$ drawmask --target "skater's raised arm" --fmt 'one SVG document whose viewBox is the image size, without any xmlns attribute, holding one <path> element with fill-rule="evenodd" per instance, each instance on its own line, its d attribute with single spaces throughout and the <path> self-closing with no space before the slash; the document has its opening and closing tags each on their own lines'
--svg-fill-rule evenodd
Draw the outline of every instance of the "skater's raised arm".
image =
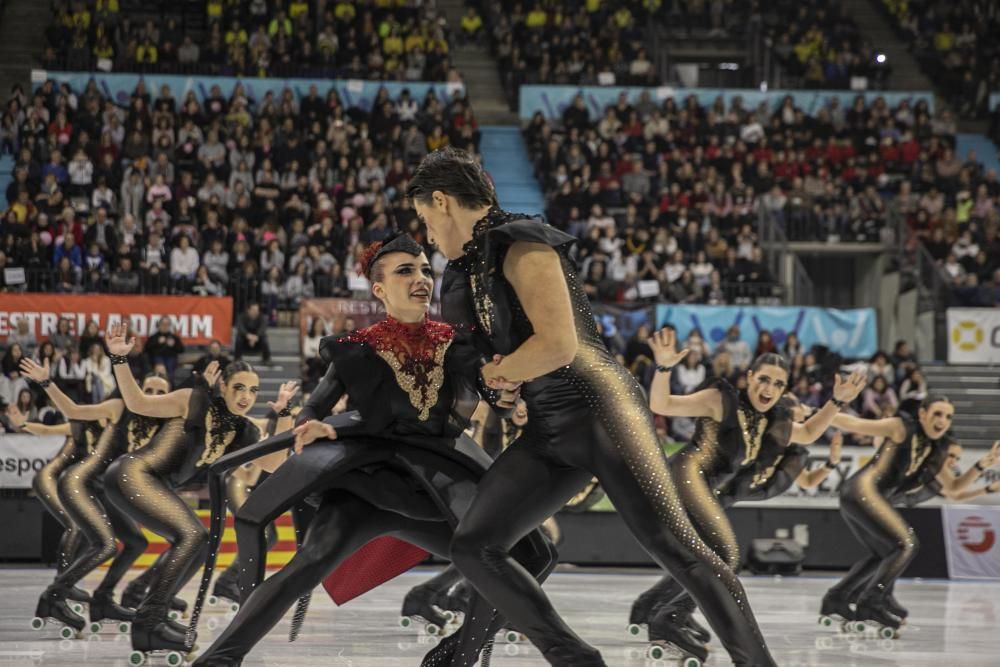
<svg viewBox="0 0 1000 667">
<path fill-rule="evenodd" d="M 816 412 L 802 424 L 794 423 L 792 427 L 791 442 L 801 444 L 812 444 L 827 430 L 843 406 L 853 401 L 864 388 L 866 383 L 866 371 L 858 369 L 844 380 L 839 374 L 835 375 L 834 389 L 832 397 L 823 408 Z"/>
<path fill-rule="evenodd" d="M 31 434 L 41 436 L 54 435 L 71 436 L 71 426 L 68 422 L 56 425 L 47 425 L 36 422 L 31 422 L 27 420 L 27 416 L 22 413 L 14 404 L 8 405 L 6 414 L 12 425 L 19 430 L 23 430 Z"/>
<path fill-rule="evenodd" d="M 496 388 L 496 380 L 502 379 L 512 383 L 523 382 L 545 375 L 571 363 L 577 354 L 578 344 L 571 302 L 559 255 L 550 245 L 518 240 L 511 245 L 503 264 L 504 276 L 513 288 L 532 326 L 533 333 L 515 350 L 498 363 L 490 362 L 483 367 L 482 376 L 487 385 Z"/>
<path fill-rule="evenodd" d="M 289 381 L 280 386 L 276 400 L 267 404 L 277 418 L 274 429 L 274 435 L 282 433 L 291 429 L 294 421 L 291 410 L 287 406 L 298 390 L 298 383 L 294 381 Z M 288 455 L 287 450 L 281 450 L 259 458 L 255 462 L 260 468 L 268 472 L 272 472 L 285 461 Z M 265 439 L 269 436 L 266 425 L 264 429 L 259 428 L 261 435 L 261 439 Z"/>
<path fill-rule="evenodd" d="M 676 332 L 670 327 L 666 327 L 650 335 L 648 343 L 653 352 L 657 370 L 650 388 L 649 399 L 649 407 L 654 413 L 666 416 L 683 417 L 709 417 L 717 421 L 722 419 L 722 398 L 718 389 L 706 389 L 690 395 L 680 396 L 672 395 L 670 389 L 671 369 L 683 360 L 690 350 L 676 351 Z"/>
<path fill-rule="evenodd" d="M 960 475 L 956 476 L 951 470 L 946 467 L 939 472 L 936 478 L 941 485 L 941 493 L 947 497 L 952 497 L 952 494 L 958 494 L 966 490 L 971 483 L 976 480 L 989 468 L 995 465 L 1000 459 L 1000 439 L 993 444 L 988 453 L 983 456 L 972 466 Z"/>
<path fill-rule="evenodd" d="M 984 486 L 955 493 L 956 492 L 946 493 L 942 488 L 942 495 L 951 500 L 959 502 L 970 500 L 989 494 L 1000 492 L 1000 481 L 996 481 Z"/>
<path fill-rule="evenodd" d="M 123 400 L 117 399 L 107 400 L 95 405 L 83 405 L 77 403 L 64 394 L 58 386 L 50 380 L 49 370 L 49 363 L 47 359 L 40 365 L 30 358 L 22 358 L 20 365 L 20 371 L 21 375 L 35 382 L 44 390 L 55 406 L 68 420 L 91 421 L 103 419 L 114 421 L 119 419 L 124 408 Z"/>
<path fill-rule="evenodd" d="M 153 395 L 145 394 L 137 383 L 125 358 L 131 350 L 135 342 L 134 335 L 130 340 L 125 323 L 108 326 L 105 339 L 109 353 L 112 357 L 112 367 L 126 407 L 136 414 L 159 418 L 186 417 L 191 393 L 191 389 L 180 389 L 164 395 Z M 212 362 L 206 369 L 204 375 L 211 386 L 218 378 L 218 362 Z"/>
<path fill-rule="evenodd" d="M 901 418 L 895 417 L 874 420 L 857 417 L 840 413 L 833 418 L 831 425 L 836 428 L 855 434 L 886 438 L 896 443 L 902 442 L 906 436 L 906 428 Z"/>
</svg>

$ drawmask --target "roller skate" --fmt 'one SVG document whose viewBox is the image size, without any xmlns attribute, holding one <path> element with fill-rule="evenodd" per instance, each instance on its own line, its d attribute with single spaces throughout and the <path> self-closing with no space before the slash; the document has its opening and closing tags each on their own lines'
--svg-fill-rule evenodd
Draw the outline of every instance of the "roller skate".
<svg viewBox="0 0 1000 667">
<path fill-rule="evenodd" d="M 899 618 L 902 624 L 905 624 L 909 613 L 907 609 L 900 604 L 895 598 L 893 594 L 889 593 L 883 601 L 886 610 L 891 614 Z"/>
<path fill-rule="evenodd" d="M 425 623 L 424 630 L 429 635 L 435 636 L 440 635 L 448 622 L 448 618 L 437 610 L 433 603 L 440 594 L 427 586 L 417 586 L 410 590 L 404 598 L 399 623 L 400 627 L 408 628 L 416 621 Z"/>
<path fill-rule="evenodd" d="M 708 649 L 686 626 L 687 617 L 683 611 L 661 609 L 655 613 L 648 626 L 650 644 L 646 652 L 646 657 L 653 660 L 675 660 L 684 667 L 700 667 L 708 657 Z"/>
<path fill-rule="evenodd" d="M 526 636 L 518 630 L 511 628 L 503 628 L 497 633 L 497 637 L 503 642 L 507 644 L 518 644 L 527 642 Z"/>
<path fill-rule="evenodd" d="M 543 656 L 550 664 L 571 665 L 575 667 L 607 667 L 599 651 L 586 645 L 580 645 L 571 647 L 561 646 L 553 646 L 541 652 Z"/>
<path fill-rule="evenodd" d="M 629 621 L 626 630 L 627 635 L 631 637 L 636 637 L 640 635 L 643 628 L 648 626 L 649 621 L 653 614 L 653 608 L 658 603 L 659 596 L 650 591 L 646 591 L 635 600 L 630 611 Z"/>
<path fill-rule="evenodd" d="M 460 615 L 464 616 L 469 608 L 471 592 L 467 583 L 463 581 L 459 581 L 446 592 L 435 594 L 433 602 L 433 606 L 441 611 L 441 615 L 445 618 L 448 623 L 456 624 L 460 622 Z"/>
<path fill-rule="evenodd" d="M 148 588 L 145 582 L 137 579 L 129 583 L 123 591 L 121 598 L 121 606 L 126 608 L 137 609 L 145 598 Z"/>
<path fill-rule="evenodd" d="M 820 615 L 818 622 L 820 626 L 827 628 L 839 625 L 841 631 L 848 634 L 864 631 L 864 624 L 857 621 L 855 611 L 851 608 L 849 600 L 839 595 L 828 592 L 824 597 L 821 606 Z"/>
<path fill-rule="evenodd" d="M 65 597 L 69 602 L 69 608 L 77 614 L 82 615 L 88 610 L 85 608 L 91 604 L 92 598 L 89 593 L 75 586 L 69 589 Z"/>
<path fill-rule="evenodd" d="M 884 597 L 878 597 L 869 595 L 861 597 L 856 605 L 855 616 L 856 622 L 873 626 L 878 636 L 883 639 L 895 639 L 899 637 L 900 619 L 887 610 Z"/>
<path fill-rule="evenodd" d="M 168 667 L 180 667 L 191 660 L 194 648 L 187 645 L 184 631 L 178 631 L 166 621 L 155 622 L 149 619 L 137 620 L 133 623 L 131 639 L 133 651 L 129 655 L 128 664 L 135 667 L 150 663 L 161 658 Z"/>
<path fill-rule="evenodd" d="M 107 626 L 114 626 L 118 634 L 125 634 L 129 632 L 135 616 L 134 610 L 119 606 L 114 600 L 111 592 L 104 593 L 96 592 L 89 609 L 90 624 L 89 629 L 92 634 L 97 634 Z"/>
<path fill-rule="evenodd" d="M 234 613 L 239 611 L 240 605 L 241 593 L 237 579 L 237 575 L 231 573 L 227 570 L 220 575 L 216 581 L 214 586 L 212 595 L 209 596 L 207 601 L 210 606 L 222 606 L 226 607 L 226 611 Z"/>
<path fill-rule="evenodd" d="M 63 639 L 80 638 L 82 630 L 86 627 L 86 620 L 71 609 L 68 604 L 66 598 L 67 591 L 54 585 L 48 588 L 41 596 L 36 607 L 35 616 L 31 621 L 31 628 L 38 631 L 50 625 L 59 628 L 59 636 Z"/>
</svg>

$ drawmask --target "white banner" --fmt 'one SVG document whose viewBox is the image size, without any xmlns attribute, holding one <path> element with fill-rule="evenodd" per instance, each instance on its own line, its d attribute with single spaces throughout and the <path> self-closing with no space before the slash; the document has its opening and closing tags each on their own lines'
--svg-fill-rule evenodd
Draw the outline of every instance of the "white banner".
<svg viewBox="0 0 1000 667">
<path fill-rule="evenodd" d="M 1000 507 L 992 506 L 947 505 L 942 508 L 942 517 L 949 574 L 950 578 L 1000 579 L 1000 541 L 997 536 L 1000 531 Z"/>
<path fill-rule="evenodd" d="M 950 363 L 993 364 L 1000 363 L 1000 308 L 948 308 L 947 313 L 948 351 L 948 359 Z"/>
<path fill-rule="evenodd" d="M 30 488 L 36 473 L 56 455 L 65 442 L 65 438 L 61 436 L 41 436 L 17 434 L 0 434 L 0 488 Z"/>
</svg>

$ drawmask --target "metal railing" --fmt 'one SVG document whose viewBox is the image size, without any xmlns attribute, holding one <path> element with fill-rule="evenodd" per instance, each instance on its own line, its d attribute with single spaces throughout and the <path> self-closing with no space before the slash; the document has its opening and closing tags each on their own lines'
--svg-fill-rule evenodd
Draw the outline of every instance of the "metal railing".
<svg viewBox="0 0 1000 667">
<path fill-rule="evenodd" d="M 813 305 L 815 300 L 815 285 L 800 258 L 789 250 L 787 235 L 781 222 L 774 217 L 768 209 L 760 205 L 758 212 L 758 235 L 767 265 L 772 274 L 785 289 L 785 304 Z"/>
</svg>

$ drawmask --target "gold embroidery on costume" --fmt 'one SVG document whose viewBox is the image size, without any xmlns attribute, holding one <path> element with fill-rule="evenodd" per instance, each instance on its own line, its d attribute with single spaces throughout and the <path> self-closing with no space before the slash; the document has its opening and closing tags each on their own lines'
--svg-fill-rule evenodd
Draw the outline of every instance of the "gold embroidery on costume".
<svg viewBox="0 0 1000 667">
<path fill-rule="evenodd" d="M 206 411 L 205 420 L 205 425 L 207 441 L 203 450 L 202 455 L 196 463 L 196 467 L 202 467 L 206 465 L 210 465 L 220 458 L 225 452 L 227 447 L 233 440 L 235 436 L 235 431 L 230 429 L 225 428 L 225 424 L 215 425 L 211 409 Z M 213 427 L 218 430 L 215 433 Z"/>
<path fill-rule="evenodd" d="M 746 465 L 755 460 L 759 452 L 762 441 L 762 437 L 768 424 L 767 419 L 762 417 L 757 421 L 755 430 L 751 432 L 747 417 L 742 409 L 737 409 L 737 417 L 743 437 L 746 448 L 746 456 L 740 465 Z"/>
<path fill-rule="evenodd" d="M 133 415 L 127 427 L 127 446 L 129 453 L 143 447 L 149 443 L 156 432 L 156 428 L 160 422 L 150 418 Z"/>
<path fill-rule="evenodd" d="M 419 411 L 418 418 L 423 422 L 429 418 L 430 410 L 437 402 L 439 393 L 444 381 L 444 357 L 451 343 L 450 339 L 437 347 L 429 368 L 425 368 L 428 360 L 408 359 L 405 363 L 389 350 L 376 350 L 377 354 L 390 366 L 400 387 L 406 392 L 413 407 Z"/>
<path fill-rule="evenodd" d="M 470 282 L 477 319 L 480 325 L 486 333 L 488 335 L 492 334 L 494 306 L 492 300 L 487 292 L 482 286 L 476 273 L 470 274 Z"/>
<path fill-rule="evenodd" d="M 919 434 L 915 434 L 911 439 L 910 454 L 910 461 L 904 476 L 908 477 L 916 472 L 931 452 L 932 448 L 929 444 L 925 444 L 924 440 L 920 438 Z"/>
<path fill-rule="evenodd" d="M 775 458 L 774 463 L 770 466 L 755 475 L 751 484 L 751 488 L 756 488 L 768 482 L 774 474 L 784 457 L 784 453 Z"/>
</svg>

